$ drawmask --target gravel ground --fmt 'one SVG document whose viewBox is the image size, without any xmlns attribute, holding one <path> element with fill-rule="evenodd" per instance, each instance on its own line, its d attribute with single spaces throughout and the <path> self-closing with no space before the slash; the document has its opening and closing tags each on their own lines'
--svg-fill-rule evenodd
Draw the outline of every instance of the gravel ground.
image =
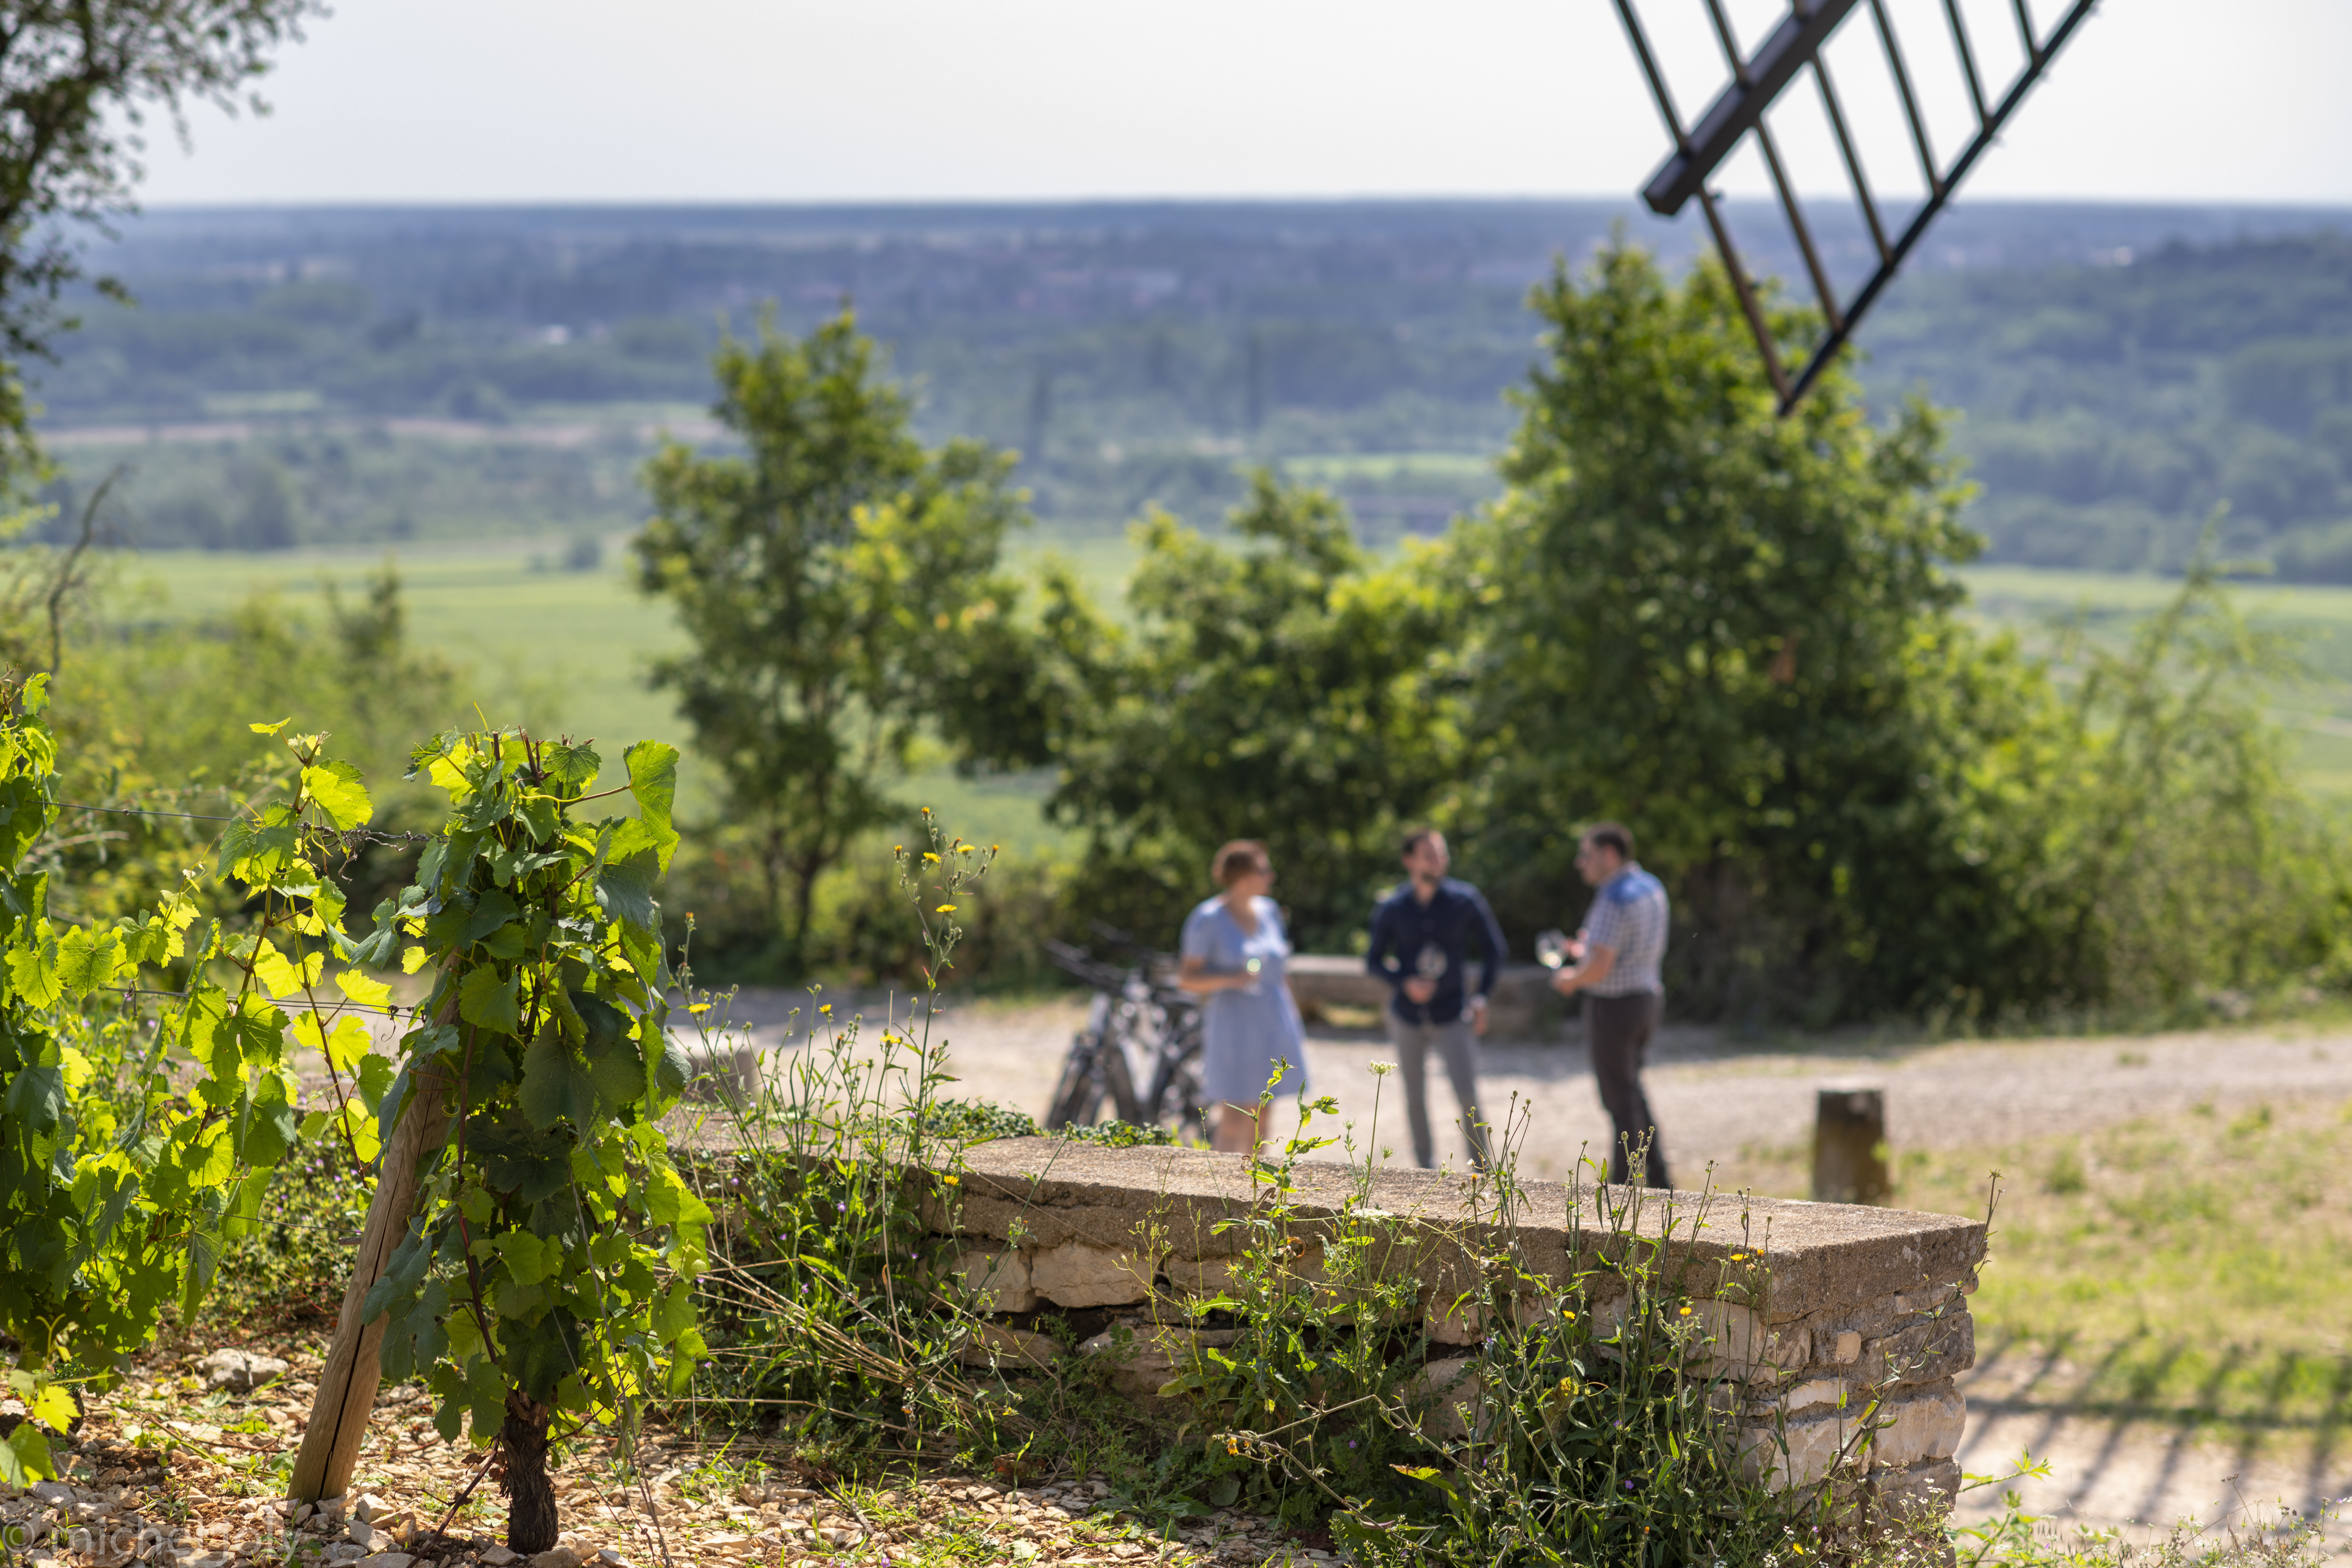
<svg viewBox="0 0 2352 1568">
<path fill-rule="evenodd" d="M 2263 1100 L 2352 1096 L 2352 1029 L 2297 1026 L 2128 1037 L 1912 1044 L 1820 1037 L 1755 1046 L 1707 1028 L 1675 1026 L 1654 1045 L 1645 1080 L 1678 1181 L 1695 1184 L 1710 1163 L 1731 1171 L 1760 1151 L 1801 1147 L 1811 1138 L 1816 1089 L 1834 1085 L 1872 1085 L 1886 1091 L 1890 1142 L 1895 1149 L 1980 1147 L 2073 1131 L 2209 1102 L 2220 1109 Z M 1486 1044 L 1483 1078 L 1492 1118 L 1516 1118 L 1525 1173 L 1561 1180 L 1583 1152 L 1605 1151 L 1611 1134 L 1580 1039 Z M 950 1009 L 940 1022 L 959 1097 L 988 1099 L 1042 1114 L 1084 1010 L 1076 1001 L 1015 1005 L 982 1002 Z M 1375 1081 L 1369 1067 L 1396 1055 L 1378 1031 L 1316 1027 L 1307 1047 L 1314 1091 L 1334 1095 L 1363 1140 L 1371 1135 Z M 772 1050 L 783 1042 L 790 1008 L 810 1006 L 806 993 L 745 992 L 732 1010 L 756 1046 Z M 1430 1097 L 1440 1161 L 1465 1156 L 1451 1089 L 1433 1067 Z M 1391 1077 L 1380 1093 L 1379 1142 L 1409 1163 L 1401 1084 Z"/>
<path fill-rule="evenodd" d="M 501 1546 L 504 1504 L 489 1483 L 452 1509 L 481 1456 L 435 1433 L 421 1390 L 389 1388 L 379 1395 L 350 1495 L 324 1512 L 285 1505 L 278 1466 L 300 1443 L 325 1347 L 313 1339 L 266 1335 L 244 1348 L 278 1357 L 284 1374 L 247 1393 L 208 1389 L 193 1346 L 149 1354 L 119 1390 L 95 1397 L 67 1461 L 68 1479 L 20 1490 L 0 1485 L 0 1520 L 14 1558 L 55 1568 L 658 1568 L 660 1562 L 794 1568 L 837 1562 L 923 1566 L 1002 1563 L 1055 1568 L 1122 1564 L 1210 1565 L 1332 1563 L 1328 1540 L 1299 1538 L 1265 1519 L 1219 1510 L 1160 1537 L 1108 1502 L 1107 1482 L 1049 1479 L 1017 1488 L 997 1479 L 936 1472 L 882 1489 L 851 1489 L 802 1468 L 769 1468 L 757 1447 L 661 1450 L 658 1432 L 649 1513 L 645 1493 L 621 1483 L 598 1445 L 582 1445 L 554 1475 L 563 1533 L 554 1554 L 520 1560 Z"/>
</svg>

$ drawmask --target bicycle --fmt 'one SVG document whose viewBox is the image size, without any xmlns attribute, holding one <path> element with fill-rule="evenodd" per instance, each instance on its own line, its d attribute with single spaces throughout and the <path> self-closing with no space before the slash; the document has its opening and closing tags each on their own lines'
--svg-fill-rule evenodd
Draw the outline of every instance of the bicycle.
<svg viewBox="0 0 2352 1568">
<path fill-rule="evenodd" d="M 1108 1100 L 1118 1121 L 1172 1126 L 1180 1140 L 1206 1142 L 1208 1124 L 1201 1081 L 1201 1022 L 1198 1000 L 1163 979 L 1174 971 L 1173 958 L 1141 946 L 1114 928 L 1096 926 L 1097 934 L 1133 952 L 1137 961 L 1125 970 L 1105 963 L 1085 949 L 1049 938 L 1045 945 L 1053 962 L 1096 991 L 1086 1025 L 1076 1032 L 1044 1123 L 1051 1131 L 1092 1123 Z M 1137 1092 L 1131 1064 L 1139 1059 L 1150 1067 L 1143 1092 Z"/>
</svg>

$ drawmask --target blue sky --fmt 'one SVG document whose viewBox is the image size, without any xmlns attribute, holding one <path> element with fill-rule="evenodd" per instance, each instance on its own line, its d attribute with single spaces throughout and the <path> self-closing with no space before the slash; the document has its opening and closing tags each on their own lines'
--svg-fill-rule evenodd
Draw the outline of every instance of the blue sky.
<svg viewBox="0 0 2352 1568">
<path fill-rule="evenodd" d="M 1667 148 L 1609 0 L 1189 0 L 1180 5 L 1115 0 L 337 0 L 266 85 L 277 111 L 261 121 L 194 115 L 192 155 L 159 136 L 143 194 L 148 202 L 800 200 L 1437 195 L 1630 195 Z M 2352 203 L 2352 0 L 2106 0 L 1968 187 L 1983 197 Z M 1834 58 L 1881 184 L 1910 184 L 1889 95 L 1874 95 L 1876 43 L 1849 21 Z M 1691 112 L 1722 73 L 1697 0 L 1643 0 Z M 1782 133 L 1807 187 L 1826 189 L 1835 170 L 1810 92 L 1792 97 Z M 1942 12 L 1935 0 L 1889 0 L 1918 73 L 1937 79 Z M 1967 16 L 1989 56 L 2015 35 L 2009 0 L 1965 0 Z M 1735 23 L 1755 33 L 1781 11 L 1769 0 L 1732 0 Z M 1725 181 L 1735 193 L 1762 189 L 1752 156 Z"/>
</svg>

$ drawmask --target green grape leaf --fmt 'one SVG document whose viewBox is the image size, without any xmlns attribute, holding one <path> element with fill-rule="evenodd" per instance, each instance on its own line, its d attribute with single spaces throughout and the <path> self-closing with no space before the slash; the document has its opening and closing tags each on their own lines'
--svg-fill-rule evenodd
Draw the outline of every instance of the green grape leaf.
<svg viewBox="0 0 2352 1568">
<path fill-rule="evenodd" d="M 658 1110 L 663 1110 L 683 1094 L 692 1077 L 691 1060 L 677 1040 L 664 1037 L 662 1052 L 649 1063 L 651 1082 L 648 1087 L 648 1097 Z"/>
<path fill-rule="evenodd" d="M 281 803 L 266 807 L 257 818 L 241 818 L 229 824 L 221 837 L 217 861 L 219 874 L 224 879 L 234 879 L 256 889 L 273 880 L 291 865 L 299 849 L 300 824 L 290 807 Z"/>
<path fill-rule="evenodd" d="M 483 964 L 468 972 L 459 985 L 459 1016 L 481 1027 L 510 1035 L 520 1029 L 519 972 L 501 980 L 492 965 Z"/>
<path fill-rule="evenodd" d="M 514 900 L 504 891 L 493 889 L 483 893 L 474 905 L 465 929 L 464 945 L 471 945 L 516 920 L 520 910 Z"/>
<path fill-rule="evenodd" d="M 412 1219 L 406 1236 L 386 1262 L 384 1270 L 364 1296 L 361 1312 L 362 1326 L 372 1324 L 395 1304 L 404 1304 L 414 1300 L 422 1287 L 432 1258 L 421 1222 Z"/>
<path fill-rule="evenodd" d="M 38 1389 L 26 1403 L 31 1418 L 59 1433 L 67 1431 L 81 1414 L 68 1388 L 61 1384 L 50 1384 Z"/>
<path fill-rule="evenodd" d="M 323 952 L 304 955 L 299 963 L 289 956 L 280 952 L 266 937 L 258 944 L 252 962 L 254 975 L 273 996 L 291 996 L 317 984 L 323 973 L 326 956 Z"/>
<path fill-rule="evenodd" d="M 672 824 L 672 809 L 676 790 L 678 752 L 675 747 L 656 741 L 641 741 L 624 752 L 624 761 L 629 775 L 631 792 L 639 808 L 639 818 L 658 851 L 659 868 L 666 871 L 679 837 Z"/>
<path fill-rule="evenodd" d="M 29 1422 L 18 1425 L 0 1446 L 0 1480 L 19 1490 L 39 1480 L 53 1479 L 58 1473 L 47 1437 Z"/>
<path fill-rule="evenodd" d="M 318 1015 L 308 1010 L 296 1016 L 292 1029 L 299 1043 L 321 1052 L 337 1073 L 350 1073 L 371 1048 L 373 1041 L 365 1022 L 357 1015 L 346 1014 L 336 1019 L 331 1029 L 321 1036 Z"/>
<path fill-rule="evenodd" d="M 597 1093 L 604 1103 L 615 1108 L 634 1103 L 646 1092 L 645 1062 L 635 1042 L 629 1035 L 629 1021 L 624 1014 L 596 995 L 574 991 L 569 997 L 585 1029 L 584 1050 Z"/>
<path fill-rule="evenodd" d="M 286 728 L 291 721 L 291 715 L 274 722 L 256 721 L 248 723 L 248 729 L 254 733 L 265 736 L 274 736 Z"/>
<path fill-rule="evenodd" d="M 600 756 L 588 744 L 572 745 L 557 742 L 542 748 L 541 755 L 543 768 L 550 782 L 557 785 L 583 790 L 595 780 L 602 764 Z"/>
<path fill-rule="evenodd" d="M 665 1343 L 674 1342 L 694 1329 L 696 1322 L 694 1304 L 694 1287 L 688 1282 L 680 1281 L 662 1291 L 656 1298 L 650 1316 L 651 1324 L 657 1337 Z"/>
<path fill-rule="evenodd" d="M 432 1366 L 447 1347 L 447 1336 L 441 1324 L 451 1306 L 447 1286 L 440 1279 L 428 1279 L 415 1298 L 404 1309 L 397 1304 L 392 1309 L 382 1345 L 382 1366 L 384 1376 L 406 1381 L 419 1366 Z"/>
<path fill-rule="evenodd" d="M 58 977 L 65 990 L 79 998 L 112 984 L 124 960 L 121 931 L 110 929 L 101 932 L 79 927 L 68 930 L 57 944 Z"/>
<path fill-rule="evenodd" d="M 7 951 L 6 961 L 10 986 L 18 1000 L 37 1009 L 54 1004 L 64 993 L 59 969 L 60 950 L 58 939 L 45 919 L 33 929 L 26 941 Z"/>
<path fill-rule="evenodd" d="M 559 837 L 562 830 L 561 805 L 553 795 L 535 792 L 523 795 L 514 803 L 514 817 L 524 825 L 535 844 L 542 844 Z"/>
<path fill-rule="evenodd" d="M 248 1164 L 265 1169 L 276 1166 L 297 1142 L 298 1116 L 283 1074 L 264 1073 L 247 1106 L 237 1153 Z"/>
<path fill-rule="evenodd" d="M 500 926 L 482 940 L 480 945 L 485 953 L 500 962 L 512 962 L 522 955 L 529 943 L 529 929 L 520 921 Z"/>
<path fill-rule="evenodd" d="M 399 1067 L 373 1104 L 378 1148 L 389 1145 L 396 1124 L 408 1099 L 410 1087 L 410 1067 L 404 1063 Z"/>
<path fill-rule="evenodd" d="M 649 938 L 658 936 L 658 907 L 652 897 L 652 889 L 661 872 L 661 860 L 654 849 L 645 848 L 606 864 L 599 877 L 597 886 L 598 901 L 610 916 L 629 923 Z"/>
<path fill-rule="evenodd" d="M 346 1100 L 340 1115 L 358 1159 L 364 1163 L 373 1163 L 381 1151 L 384 1139 L 378 1121 L 370 1115 L 358 1097 L 354 1096 Z"/>
<path fill-rule="evenodd" d="M 553 1404 L 558 1386 L 581 1361 L 582 1346 L 576 1318 L 559 1306 L 531 1325 L 501 1323 L 501 1338 L 506 1341 L 506 1363 L 516 1384 L 530 1396 L 544 1404 Z"/>
<path fill-rule="evenodd" d="M 392 992 L 388 984 L 365 974 L 355 969 L 340 972 L 336 977 L 336 984 L 350 1000 L 363 1006 L 383 1006 L 390 1002 Z"/>
<path fill-rule="evenodd" d="M 557 1033 L 551 1028 L 541 1033 L 530 1044 L 524 1058 L 522 1079 L 517 1092 L 517 1102 L 530 1126 L 544 1130 L 567 1118 L 576 1129 L 585 1130 L 593 1125 L 598 1106 L 594 1079 L 587 1068 L 577 1060 Z"/>
<path fill-rule="evenodd" d="M 712 1210 L 687 1186 L 677 1173 L 665 1163 L 654 1163 L 646 1172 L 646 1210 L 656 1222 L 676 1225 L 706 1225 L 712 1217 Z"/>
<path fill-rule="evenodd" d="M 536 1204 L 564 1189 L 572 1180 L 569 1154 L 572 1141 L 561 1131 L 538 1131 L 514 1120 L 494 1122 L 478 1117 L 467 1122 L 468 1146 L 481 1157 L 484 1183 L 493 1190 L 511 1194 L 523 1204 Z"/>
<path fill-rule="evenodd" d="M 305 766 L 301 773 L 302 784 L 314 805 L 337 829 L 348 831 L 363 826 L 373 819 L 373 808 L 360 771 L 350 763 L 335 762 L 320 766 Z"/>
<path fill-rule="evenodd" d="M 388 1058 L 371 1053 L 358 1062 L 356 1074 L 359 1094 L 363 1104 L 372 1114 L 380 1114 L 384 1096 L 393 1084 L 395 1074 L 394 1065 Z"/>
<path fill-rule="evenodd" d="M 525 1229 L 507 1230 L 492 1240 L 516 1285 L 530 1286 L 556 1278 L 562 1272 L 564 1258 L 563 1243 L 556 1237 L 542 1238 Z"/>
<path fill-rule="evenodd" d="M 9 1119 L 19 1126 L 33 1132 L 47 1133 L 56 1129 L 67 1115 L 68 1107 L 62 1062 L 42 1061 L 20 1068 L 8 1082 L 4 1102 Z M 55 1055 L 54 1045 L 43 1056 Z"/>
</svg>

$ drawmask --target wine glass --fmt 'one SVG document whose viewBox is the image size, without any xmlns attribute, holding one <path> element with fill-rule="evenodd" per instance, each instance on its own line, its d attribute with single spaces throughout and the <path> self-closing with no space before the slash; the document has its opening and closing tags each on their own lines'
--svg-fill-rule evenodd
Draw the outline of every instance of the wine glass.
<svg viewBox="0 0 2352 1568">
<path fill-rule="evenodd" d="M 1259 977 L 1263 967 L 1263 960 L 1254 956 L 1246 959 L 1244 967 L 1245 973 L 1251 978 L 1244 989 L 1249 994 L 1255 994 L 1260 993 L 1262 986 Z"/>
<path fill-rule="evenodd" d="M 1535 952 L 1538 961 L 1548 969 L 1558 970 L 1563 967 L 1569 956 L 1569 942 L 1563 932 L 1556 929 L 1544 931 L 1535 939 Z"/>
<path fill-rule="evenodd" d="M 1433 984 L 1444 976 L 1451 966 L 1445 952 L 1434 945 L 1423 945 L 1420 951 L 1415 963 L 1416 973 L 1419 977 Z"/>
</svg>

